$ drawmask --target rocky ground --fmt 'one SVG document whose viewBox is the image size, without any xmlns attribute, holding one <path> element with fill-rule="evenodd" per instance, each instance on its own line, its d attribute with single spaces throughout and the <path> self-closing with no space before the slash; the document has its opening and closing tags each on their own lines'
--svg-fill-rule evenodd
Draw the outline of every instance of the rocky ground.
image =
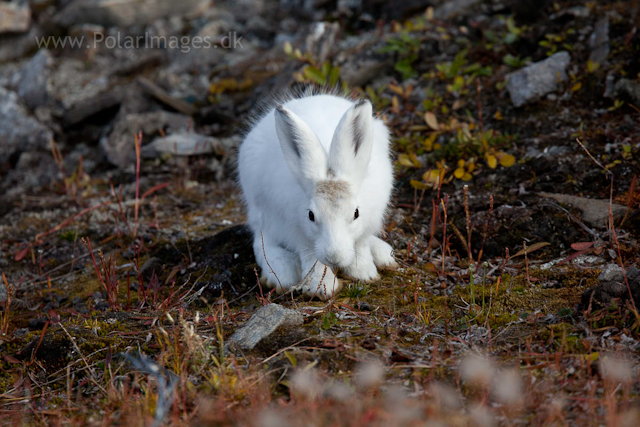
<svg viewBox="0 0 640 427">
<path fill-rule="evenodd" d="M 180 425 L 639 425 L 639 405 L 640 208 L 640 15 L 638 1 L 384 0 L 295 0 L 181 1 L 32 0 L 0 2 L 0 412 L 1 424 Z M 334 87 L 354 97 L 368 97 L 393 133 L 397 184 L 385 232 L 401 267 L 374 283 L 350 283 L 331 301 L 309 300 L 298 295 L 279 296 L 261 288 L 234 177 L 235 152 L 250 119 L 275 94 L 312 87 Z"/>
</svg>

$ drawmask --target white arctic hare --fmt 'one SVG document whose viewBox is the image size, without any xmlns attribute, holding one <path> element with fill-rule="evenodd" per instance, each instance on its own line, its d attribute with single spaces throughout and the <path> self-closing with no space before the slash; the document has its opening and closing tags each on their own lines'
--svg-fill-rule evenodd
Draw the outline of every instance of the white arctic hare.
<svg viewBox="0 0 640 427">
<path fill-rule="evenodd" d="M 248 223 L 254 235 L 253 247 L 256 259 L 261 269 L 261 281 L 281 293 L 301 289 L 305 294 L 326 299 L 340 290 L 341 285 L 335 274 L 335 268 L 356 279 L 370 281 L 378 278 L 377 268 L 396 268 L 391 246 L 376 236 L 382 232 L 383 220 L 393 186 L 393 175 L 389 149 L 389 132 L 383 122 L 373 118 L 371 102 L 364 100 L 354 102 L 336 96 L 324 94 L 294 99 L 271 110 L 261 118 L 247 135 L 239 150 L 239 178 L 248 212 Z"/>
</svg>

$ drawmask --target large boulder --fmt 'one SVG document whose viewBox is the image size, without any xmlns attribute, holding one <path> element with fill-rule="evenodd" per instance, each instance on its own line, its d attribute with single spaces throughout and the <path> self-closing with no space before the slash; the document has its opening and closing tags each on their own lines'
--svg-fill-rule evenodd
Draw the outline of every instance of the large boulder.
<svg viewBox="0 0 640 427">
<path fill-rule="evenodd" d="M 144 25 L 164 17 L 180 16 L 198 13 L 210 4 L 210 0 L 184 0 L 180 1 L 168 0 L 74 0 L 53 18 L 58 25 L 67 26 L 88 23 L 108 26 L 127 27 L 135 25 Z"/>
<path fill-rule="evenodd" d="M 50 141 L 53 137 L 52 131 L 34 118 L 30 116 L 24 107 L 18 103 L 18 96 L 15 92 L 9 91 L 0 87 L 0 164 L 8 162 L 11 159 L 17 159 L 18 154 L 25 151 L 40 150 L 48 150 Z"/>
</svg>

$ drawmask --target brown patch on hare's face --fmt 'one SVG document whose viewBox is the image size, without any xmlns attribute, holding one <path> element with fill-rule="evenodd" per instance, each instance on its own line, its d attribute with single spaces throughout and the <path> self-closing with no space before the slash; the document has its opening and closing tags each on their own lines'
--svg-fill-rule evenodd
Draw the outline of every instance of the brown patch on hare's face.
<svg viewBox="0 0 640 427">
<path fill-rule="evenodd" d="M 325 180 L 317 183 L 315 189 L 315 197 L 321 198 L 333 203 L 352 197 L 350 184 L 345 181 L 337 180 Z"/>
</svg>

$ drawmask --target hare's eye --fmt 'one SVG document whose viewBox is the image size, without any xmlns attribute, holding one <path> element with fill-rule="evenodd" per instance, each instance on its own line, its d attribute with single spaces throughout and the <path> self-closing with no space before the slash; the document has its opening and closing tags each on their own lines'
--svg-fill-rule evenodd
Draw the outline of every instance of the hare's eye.
<svg viewBox="0 0 640 427">
<path fill-rule="evenodd" d="M 314 213 L 311 211 L 309 211 L 309 217 L 310 221 L 314 222 L 315 220 Z"/>
<path fill-rule="evenodd" d="M 359 209 L 356 209 L 354 215 L 354 220 L 358 218 L 359 216 Z"/>
</svg>

